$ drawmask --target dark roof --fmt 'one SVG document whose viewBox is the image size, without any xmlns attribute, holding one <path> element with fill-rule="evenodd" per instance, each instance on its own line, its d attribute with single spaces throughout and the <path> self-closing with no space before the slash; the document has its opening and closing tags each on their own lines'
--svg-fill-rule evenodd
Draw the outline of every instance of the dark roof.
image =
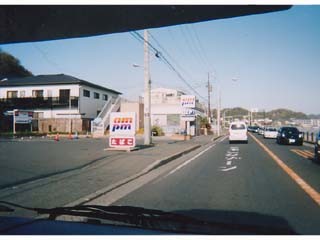
<svg viewBox="0 0 320 240">
<path fill-rule="evenodd" d="M 141 29 L 162 27 L 166 26 L 228 18 L 286 10 L 292 6 L 270 5 L 94 5 L 92 6 L 84 5 L 6 5 L 0 7 L 0 43 L 7 43 L 50 40 L 90 36 L 137 30 Z"/>
<path fill-rule="evenodd" d="M 120 92 L 91 83 L 87 81 L 76 78 L 68 75 L 62 74 L 57 74 L 53 75 L 42 75 L 26 77 L 18 78 L 9 78 L 6 80 L 0 80 L 0 89 L 1 87 L 14 86 L 22 86 L 43 85 L 51 85 L 70 84 L 78 84 L 88 86 L 99 89 L 112 92 L 117 94 L 121 94 Z"/>
</svg>

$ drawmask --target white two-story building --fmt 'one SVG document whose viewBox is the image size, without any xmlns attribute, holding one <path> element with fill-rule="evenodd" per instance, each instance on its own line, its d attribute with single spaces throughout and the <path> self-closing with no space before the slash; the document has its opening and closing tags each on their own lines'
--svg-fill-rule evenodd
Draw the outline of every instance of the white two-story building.
<svg viewBox="0 0 320 240">
<path fill-rule="evenodd" d="M 48 132 L 57 131 L 61 132 L 78 131 L 90 131 L 91 122 L 100 112 L 108 102 L 118 99 L 120 92 L 83 80 L 68 75 L 60 74 L 55 75 L 42 75 L 19 78 L 5 79 L 0 80 L 0 105 L 1 117 L 4 118 L 6 111 L 11 111 L 15 109 L 26 109 L 34 112 L 34 129 L 40 132 Z M 8 120 L 3 122 L 2 123 L 8 123 Z"/>
</svg>

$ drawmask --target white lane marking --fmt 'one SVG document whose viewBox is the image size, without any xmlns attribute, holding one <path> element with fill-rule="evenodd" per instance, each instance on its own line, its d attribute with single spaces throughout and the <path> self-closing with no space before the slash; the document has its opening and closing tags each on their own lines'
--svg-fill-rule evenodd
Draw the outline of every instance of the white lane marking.
<svg viewBox="0 0 320 240">
<path fill-rule="evenodd" d="M 229 171 L 237 168 L 237 166 L 233 166 L 233 167 L 221 169 L 221 171 Z"/>
<path fill-rule="evenodd" d="M 231 165 L 232 161 L 227 161 L 226 165 L 227 163 L 227 165 Z"/>
<path fill-rule="evenodd" d="M 223 137 L 219 142 L 220 142 L 224 141 L 227 137 L 227 136 Z"/>
<path fill-rule="evenodd" d="M 193 157 L 189 159 L 182 164 L 177 167 L 173 170 L 168 173 L 168 174 L 164 176 L 164 178 L 174 173 L 191 162 L 209 150 L 217 144 L 214 144 L 210 146 L 205 149 L 199 153 L 197 154 Z"/>
</svg>

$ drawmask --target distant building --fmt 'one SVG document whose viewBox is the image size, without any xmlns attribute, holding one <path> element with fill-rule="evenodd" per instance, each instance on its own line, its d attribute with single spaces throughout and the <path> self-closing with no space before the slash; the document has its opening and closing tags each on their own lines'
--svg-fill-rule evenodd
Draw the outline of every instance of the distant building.
<svg viewBox="0 0 320 240">
<path fill-rule="evenodd" d="M 34 111 L 33 129 L 42 132 L 49 132 L 54 131 L 67 132 L 71 129 L 73 131 L 90 131 L 91 120 L 95 118 L 103 108 L 107 102 L 117 98 L 121 93 L 117 91 L 83 80 L 68 75 L 60 74 L 55 75 L 41 75 L 21 78 L 5 79 L 0 82 L 0 110 L 3 132 L 3 125 L 8 126 L 11 119 L 6 118 L 2 113 L 16 109 L 25 109 Z"/>
<path fill-rule="evenodd" d="M 187 94 L 182 91 L 177 90 L 173 89 L 161 88 L 151 89 L 151 124 L 154 125 L 160 126 L 166 135 L 170 135 L 183 132 L 185 129 L 185 122 L 181 118 L 182 111 L 181 102 L 181 96 Z M 204 110 L 198 100 L 196 100 L 196 115 L 204 115 Z M 190 128 L 191 135 L 196 135 L 196 122 L 191 122 Z"/>
</svg>

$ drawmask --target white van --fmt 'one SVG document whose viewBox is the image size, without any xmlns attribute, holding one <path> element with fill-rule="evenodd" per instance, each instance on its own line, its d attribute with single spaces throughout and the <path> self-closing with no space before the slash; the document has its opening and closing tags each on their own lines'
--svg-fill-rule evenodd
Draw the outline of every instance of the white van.
<svg viewBox="0 0 320 240">
<path fill-rule="evenodd" d="M 242 122 L 238 121 L 240 122 L 233 122 L 230 124 L 229 131 L 229 143 L 231 143 L 234 141 L 242 141 L 248 143 L 247 128 L 247 127 L 245 123 L 246 122 Z"/>
</svg>

